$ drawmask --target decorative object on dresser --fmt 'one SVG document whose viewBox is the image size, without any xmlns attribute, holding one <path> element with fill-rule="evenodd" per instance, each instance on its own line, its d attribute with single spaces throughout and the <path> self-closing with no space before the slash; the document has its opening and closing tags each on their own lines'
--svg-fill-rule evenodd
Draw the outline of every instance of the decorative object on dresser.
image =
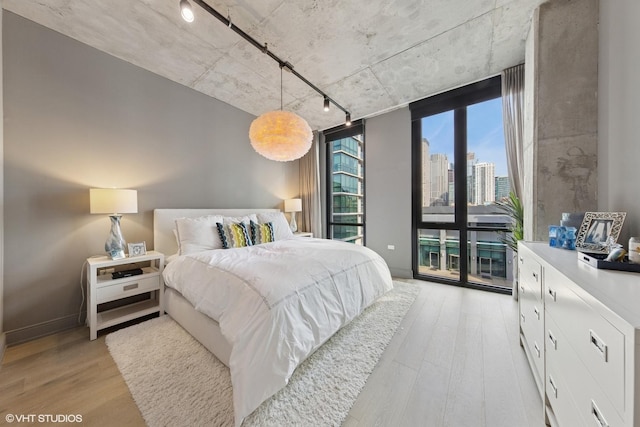
<svg viewBox="0 0 640 427">
<path fill-rule="evenodd" d="M 640 423 L 640 306 L 640 289 L 638 277 L 631 273 L 593 269 L 586 264 L 576 261 L 574 254 L 550 247 L 544 242 L 520 242 L 519 249 L 520 282 L 525 288 L 519 303 L 520 316 L 519 327 L 521 344 L 524 349 L 542 398 L 546 423 L 554 427 L 593 426 L 637 427 Z"/>
<path fill-rule="evenodd" d="M 626 216 L 626 212 L 586 212 L 576 238 L 576 247 L 580 252 L 603 253 L 608 253 L 610 248 L 611 243 L 616 243 L 624 222 Z"/>
<path fill-rule="evenodd" d="M 90 189 L 90 214 L 109 214 L 111 221 L 111 230 L 105 244 L 105 250 L 112 259 L 120 259 L 124 258 L 125 241 L 122 235 L 120 227 L 120 221 L 123 213 L 137 213 L 137 191 L 128 189 Z"/>
<path fill-rule="evenodd" d="M 288 199 L 284 201 L 284 211 L 290 213 L 291 217 L 290 221 L 290 225 L 291 231 L 295 233 L 297 230 L 296 213 L 302 211 L 302 200 L 298 198 L 296 199 Z"/>
<path fill-rule="evenodd" d="M 104 329 L 133 319 L 158 312 L 161 316 L 164 312 L 163 300 L 164 286 L 162 278 L 162 273 L 164 266 L 164 256 L 161 252 L 152 251 L 134 258 L 127 258 L 115 260 L 105 256 L 87 258 L 86 276 L 87 280 L 87 319 L 90 330 L 90 340 L 96 339 L 98 330 Z M 98 305 L 150 292 L 150 298 L 103 311 L 98 311 Z"/>
</svg>

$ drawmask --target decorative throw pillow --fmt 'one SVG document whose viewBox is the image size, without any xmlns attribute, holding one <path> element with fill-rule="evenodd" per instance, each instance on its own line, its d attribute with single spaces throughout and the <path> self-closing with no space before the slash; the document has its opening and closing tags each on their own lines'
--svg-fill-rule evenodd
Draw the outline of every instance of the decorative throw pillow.
<svg viewBox="0 0 640 427">
<path fill-rule="evenodd" d="M 274 232 L 274 240 L 277 241 L 287 239 L 294 237 L 288 222 L 286 218 L 282 212 L 259 212 L 257 215 L 258 219 L 257 223 L 264 224 L 270 222 L 272 223 Z"/>
<path fill-rule="evenodd" d="M 247 226 L 243 223 L 231 223 L 227 225 L 217 222 L 216 226 L 224 249 L 244 247 L 253 245 Z"/>
<path fill-rule="evenodd" d="M 250 222 L 251 232 L 251 238 L 254 244 L 259 244 L 271 242 L 275 241 L 274 236 L 273 224 L 270 222 L 264 224 L 260 224 L 253 221 Z"/>
</svg>

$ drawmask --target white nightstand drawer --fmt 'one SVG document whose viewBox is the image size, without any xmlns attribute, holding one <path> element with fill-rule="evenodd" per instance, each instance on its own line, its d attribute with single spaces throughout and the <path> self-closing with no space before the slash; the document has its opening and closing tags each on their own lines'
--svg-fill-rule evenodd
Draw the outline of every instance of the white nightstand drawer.
<svg viewBox="0 0 640 427">
<path fill-rule="evenodd" d="M 160 279 L 158 275 L 151 277 L 146 277 L 140 276 L 137 280 L 135 277 L 129 280 L 108 286 L 104 286 L 97 289 L 97 303 L 99 304 L 151 291 L 160 289 Z"/>
</svg>

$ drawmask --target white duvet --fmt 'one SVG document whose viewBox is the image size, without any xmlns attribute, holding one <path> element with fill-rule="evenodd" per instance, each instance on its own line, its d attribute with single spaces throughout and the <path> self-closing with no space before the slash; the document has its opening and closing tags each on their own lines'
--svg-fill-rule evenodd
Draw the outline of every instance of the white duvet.
<svg viewBox="0 0 640 427">
<path fill-rule="evenodd" d="M 245 248 L 212 250 L 176 258 L 163 270 L 166 285 L 178 290 L 197 310 L 218 321 L 223 335 L 233 345 L 229 365 L 232 379 L 235 420 L 237 425 L 263 402 L 286 385 L 296 367 L 337 331 L 353 319 L 380 296 L 392 289 L 392 279 L 386 263 L 379 255 L 367 248 L 348 243 L 321 239 L 295 238 Z"/>
</svg>

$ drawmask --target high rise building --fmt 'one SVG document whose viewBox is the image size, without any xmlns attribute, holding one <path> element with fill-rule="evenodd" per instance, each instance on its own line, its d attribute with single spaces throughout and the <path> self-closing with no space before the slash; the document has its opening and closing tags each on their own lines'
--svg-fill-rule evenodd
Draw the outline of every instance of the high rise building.
<svg viewBox="0 0 640 427">
<path fill-rule="evenodd" d="M 467 174 L 466 172 L 467 179 L 467 203 L 471 205 L 475 205 L 475 194 L 474 187 L 475 189 L 474 172 L 474 168 L 477 162 L 474 152 L 467 152 Z"/>
<path fill-rule="evenodd" d="M 426 207 L 430 206 L 431 177 L 430 174 L 430 146 L 429 142 L 425 137 L 422 140 L 422 207 Z"/>
<path fill-rule="evenodd" d="M 495 167 L 494 163 L 487 162 L 475 163 L 473 176 L 474 182 L 474 205 L 483 205 L 493 203 L 495 200 Z"/>
<path fill-rule="evenodd" d="M 499 201 L 505 198 L 508 198 L 510 191 L 510 184 L 508 176 L 499 176 L 495 178 L 495 201 Z"/>
<path fill-rule="evenodd" d="M 332 208 L 333 221 L 344 224 L 362 224 L 364 212 L 363 202 L 364 198 L 363 142 L 359 135 L 355 137 L 346 137 L 332 142 L 333 169 L 332 174 L 333 193 Z M 363 234 L 362 227 L 357 225 L 333 225 L 333 239 L 362 244 Z"/>
<path fill-rule="evenodd" d="M 448 206 L 449 176 L 449 162 L 446 154 L 438 153 L 430 155 L 430 201 L 429 206 Z"/>
</svg>

